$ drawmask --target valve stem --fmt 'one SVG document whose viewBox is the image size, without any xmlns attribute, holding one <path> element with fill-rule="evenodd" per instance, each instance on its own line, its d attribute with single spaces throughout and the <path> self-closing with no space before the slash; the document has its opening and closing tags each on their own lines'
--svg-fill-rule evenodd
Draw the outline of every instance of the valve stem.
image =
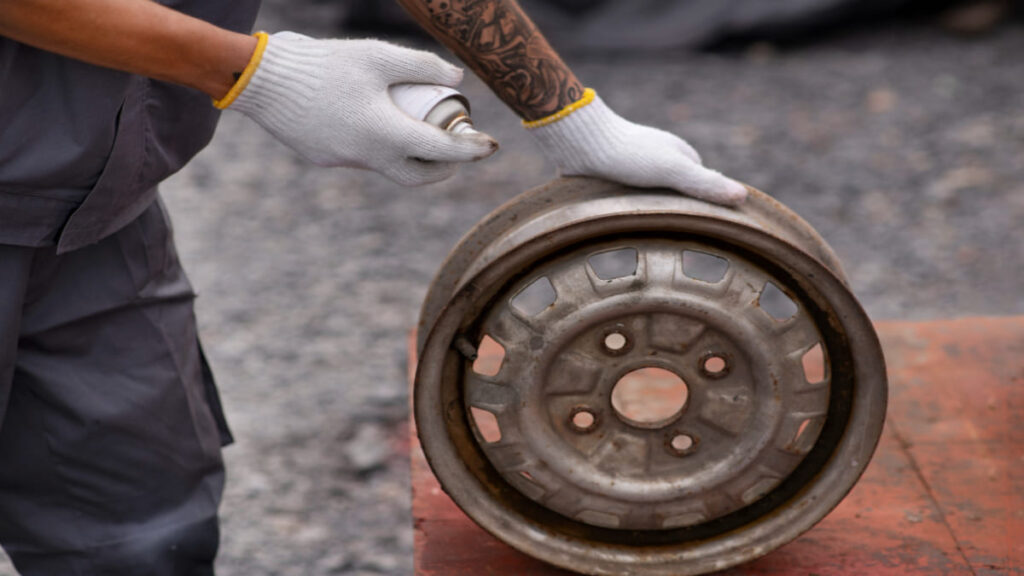
<svg viewBox="0 0 1024 576">
<path fill-rule="evenodd" d="M 454 344 L 455 349 L 469 361 L 472 362 L 478 358 L 478 353 L 477 348 L 473 345 L 469 339 L 462 335 L 460 335 L 455 339 Z"/>
</svg>

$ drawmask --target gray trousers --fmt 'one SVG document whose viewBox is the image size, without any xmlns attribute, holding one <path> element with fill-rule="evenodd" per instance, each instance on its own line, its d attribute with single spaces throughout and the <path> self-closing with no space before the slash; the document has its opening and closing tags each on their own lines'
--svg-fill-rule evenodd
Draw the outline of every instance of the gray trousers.
<svg viewBox="0 0 1024 576">
<path fill-rule="evenodd" d="M 0 245 L 0 543 L 24 576 L 211 575 L 219 540 L 217 511 L 225 479 L 220 446 L 231 441 L 211 377 L 199 346 L 193 311 L 194 293 L 179 264 L 167 215 L 158 201 L 132 223 L 98 243 L 57 257 L 54 249 Z"/>
</svg>

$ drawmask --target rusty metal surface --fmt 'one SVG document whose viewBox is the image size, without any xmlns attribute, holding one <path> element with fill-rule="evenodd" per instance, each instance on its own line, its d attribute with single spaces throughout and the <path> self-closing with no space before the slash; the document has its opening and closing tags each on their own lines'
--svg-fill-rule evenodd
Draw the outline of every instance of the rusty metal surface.
<svg viewBox="0 0 1024 576">
<path fill-rule="evenodd" d="M 580 177 L 559 179 L 520 194 L 492 212 L 466 233 L 446 258 L 432 282 L 422 307 L 417 328 L 418 350 L 422 350 L 423 343 L 441 310 L 457 289 L 482 266 L 532 233 L 527 224 L 551 215 L 556 221 L 543 222 L 543 226 L 554 227 L 565 225 L 589 214 L 607 214 L 610 207 L 600 205 L 610 200 L 618 204 L 610 209 L 635 213 L 669 211 L 679 213 L 706 214 L 724 218 L 766 231 L 802 249 L 821 262 L 845 283 L 845 276 L 838 258 L 829 246 L 811 226 L 786 206 L 759 190 L 748 187 L 749 199 L 740 208 L 722 208 L 668 191 L 659 193 L 648 190 L 629 189 L 614 183 Z M 628 196 L 628 202 L 621 202 L 624 194 Z"/>
<path fill-rule="evenodd" d="M 877 325 L 890 369 L 891 393 L 889 416 L 876 456 L 857 486 L 831 514 L 803 536 L 764 557 L 725 572 L 732 575 L 789 574 L 835 574 L 910 575 L 959 574 L 1010 575 L 1024 573 L 1024 463 L 1024 348 L 1024 317 L 959 319 L 920 323 L 888 322 Z M 411 457 L 414 497 L 416 576 L 476 576 L 482 574 L 529 574 L 538 576 L 570 574 L 514 550 L 485 532 L 466 517 L 440 489 L 426 462 L 413 431 Z M 415 363 L 414 345 L 410 343 L 410 365 Z"/>
<path fill-rule="evenodd" d="M 443 487 L 480 525 L 513 546 L 553 563 L 594 574 L 700 574 L 757 558 L 808 530 L 842 499 L 866 467 L 881 432 L 886 399 L 885 367 L 873 328 L 847 288 L 834 254 L 803 221 L 756 190 L 744 210 L 729 210 L 665 192 L 629 190 L 613 184 L 573 179 L 556 181 L 504 206 L 466 237 L 446 263 L 425 303 L 422 324 L 430 327 L 416 376 L 415 413 L 424 450 Z M 697 384 L 692 419 L 683 413 L 648 430 L 626 420 L 612 427 L 611 409 L 602 405 L 613 379 L 551 413 L 544 412 L 564 370 L 555 364 L 588 349 L 572 345 L 590 331 L 612 333 L 638 345 L 595 360 L 612 374 L 655 365 L 696 381 L 709 376 L 694 365 L 710 353 L 737 369 L 727 380 L 736 401 L 750 402 L 751 409 L 734 428 L 726 410 L 714 410 L 715 388 Z M 631 276 L 602 283 L 581 276 L 594 254 L 626 246 L 657 266 L 640 265 Z M 472 368 L 464 341 L 479 343 L 486 333 L 506 348 L 511 379 L 501 382 L 502 372 L 487 378 Z M 681 271 L 687 246 L 728 262 L 728 281 L 690 282 Z M 554 286 L 556 298 L 546 310 L 518 315 L 509 312 L 524 285 L 532 285 L 544 272 Z M 667 336 L 680 338 L 679 325 L 694 323 L 711 338 L 690 350 L 690 341 L 671 342 L 657 362 L 656 316 L 671 314 Z M 798 366 L 804 352 L 817 345 L 823 350 L 825 379 L 814 383 Z M 796 308 L 789 318 L 769 318 L 762 303 L 772 285 Z M 506 435 L 491 442 L 469 415 L 476 408 L 494 415 Z M 545 422 L 565 421 L 583 410 L 598 422 L 575 431 Z M 685 436 L 685 446 L 653 455 L 655 447 Z M 719 427 L 717 440 L 697 445 L 713 424 Z M 619 458 L 594 456 L 607 447 Z"/>
<path fill-rule="evenodd" d="M 467 362 L 463 377 L 466 407 L 489 411 L 500 424 L 500 440 L 491 441 L 477 433 L 477 442 L 504 479 L 537 503 L 582 522 L 610 528 L 650 530 L 691 526 L 730 514 L 758 500 L 789 476 L 815 444 L 829 410 L 829 375 L 807 383 L 801 358 L 823 340 L 804 306 L 779 321 L 758 305 L 758 289 L 768 282 L 783 283 L 753 263 L 715 247 L 693 241 L 623 238 L 575 250 L 537 267 L 498 296 L 479 328 L 509 350 L 497 374 L 484 374 Z M 677 375 L 688 394 L 685 402 L 670 402 L 664 414 L 642 421 L 626 416 L 610 402 L 621 378 L 651 367 Z M 529 316 L 514 305 L 515 297 L 541 278 L 549 280 L 559 297 L 539 313 Z M 683 259 L 686 254 L 714 255 L 726 268 L 714 282 L 686 276 Z M 617 278 L 601 279 L 591 262 L 595 255 L 632 254 L 633 263 Z M 712 374 L 704 366 L 713 357 L 722 365 Z M 586 427 L 573 424 L 580 412 L 588 415 Z M 530 345 L 542 334 L 544 346 Z"/>
</svg>

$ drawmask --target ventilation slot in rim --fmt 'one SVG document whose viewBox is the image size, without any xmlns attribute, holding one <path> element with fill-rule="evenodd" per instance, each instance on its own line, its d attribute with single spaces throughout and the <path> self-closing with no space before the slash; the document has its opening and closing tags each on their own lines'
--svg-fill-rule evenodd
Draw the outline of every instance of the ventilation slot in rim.
<svg viewBox="0 0 1024 576">
<path fill-rule="evenodd" d="M 816 384 L 824 381 L 826 377 L 824 353 L 821 344 L 817 343 L 803 355 L 801 360 L 804 373 L 806 380 L 809 384 Z"/>
<path fill-rule="evenodd" d="M 635 275 L 637 270 L 638 255 L 636 250 L 632 248 L 625 248 L 598 253 L 588 258 L 588 263 L 599 279 L 606 280 L 611 280 Z"/>
<path fill-rule="evenodd" d="M 500 428 L 495 414 L 487 410 L 475 407 L 470 408 L 471 415 L 474 423 L 481 437 L 488 443 L 495 443 L 500 441 L 502 437 Z"/>
<path fill-rule="evenodd" d="M 536 316 L 554 304 L 557 295 L 550 281 L 547 277 L 542 276 L 534 281 L 519 292 L 512 298 L 510 303 L 512 307 L 525 316 Z"/>
<path fill-rule="evenodd" d="M 484 335 L 477 349 L 477 357 L 473 364 L 472 368 L 475 373 L 486 376 L 494 376 L 499 373 L 505 357 L 506 351 L 500 344 L 488 335 Z"/>
<path fill-rule="evenodd" d="M 771 282 L 767 282 L 758 299 L 758 305 L 769 315 L 776 320 L 781 321 L 786 320 L 796 315 L 798 308 L 795 302 L 788 296 L 777 286 Z"/>
<path fill-rule="evenodd" d="M 700 251 L 687 250 L 683 252 L 683 274 L 688 277 L 693 279 L 712 284 L 720 282 L 724 277 L 729 267 L 729 263 L 726 259 Z"/>
</svg>

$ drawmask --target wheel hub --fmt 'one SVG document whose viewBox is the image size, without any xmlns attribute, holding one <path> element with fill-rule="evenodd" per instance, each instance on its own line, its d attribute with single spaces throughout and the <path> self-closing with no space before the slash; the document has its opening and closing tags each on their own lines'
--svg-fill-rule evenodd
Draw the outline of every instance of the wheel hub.
<svg viewBox="0 0 1024 576">
<path fill-rule="evenodd" d="M 688 526 L 738 510 L 766 494 L 793 470 L 814 441 L 828 407 L 828 382 L 808 383 L 801 364 L 802 355 L 822 341 L 812 321 L 800 310 L 784 320 L 776 319 L 758 305 L 759 288 L 774 280 L 746 261 L 694 242 L 638 240 L 586 247 L 539 267 L 496 299 L 481 329 L 507 350 L 499 373 L 489 377 L 466 367 L 466 405 L 495 414 L 503 440 L 490 444 L 477 432 L 486 456 L 508 482 L 535 501 L 578 521 L 611 528 L 656 529 Z M 615 407 L 612 396 L 623 377 L 646 368 L 662 369 L 684 384 L 686 403 L 668 403 L 629 415 Z M 729 267 L 715 283 L 685 275 L 682 259 L 687 252 L 716 256 Z M 612 251 L 634 255 L 633 272 L 605 280 L 598 275 L 589 259 Z M 554 299 L 535 314 L 517 305 L 517 298 L 544 281 L 554 286 Z M 590 415 L 589 421 L 579 424 L 580 414 Z"/>
</svg>

